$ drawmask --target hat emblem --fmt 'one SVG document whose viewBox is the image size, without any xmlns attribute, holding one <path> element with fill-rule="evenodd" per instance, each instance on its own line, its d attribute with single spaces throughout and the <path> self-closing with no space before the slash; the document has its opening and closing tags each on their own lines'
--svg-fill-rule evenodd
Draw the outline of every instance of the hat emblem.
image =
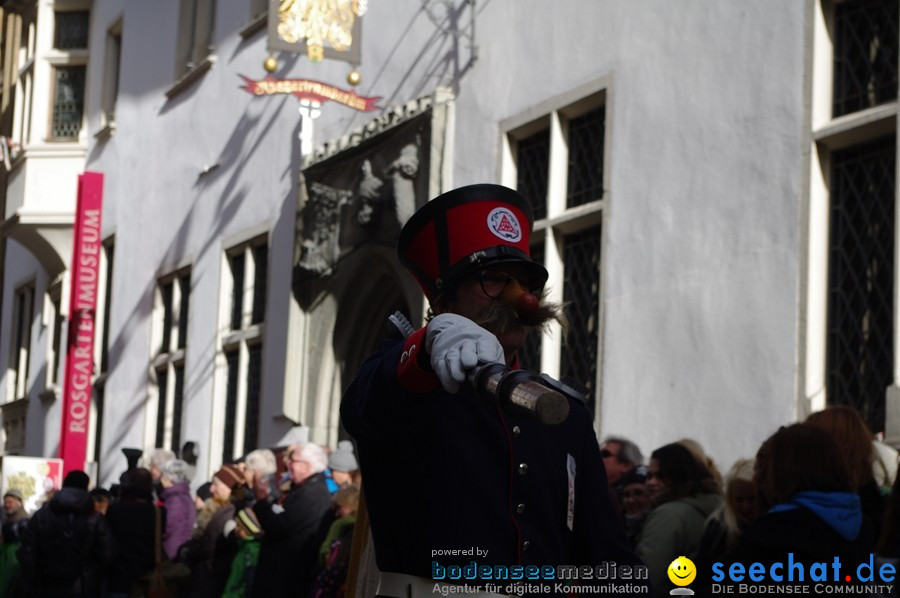
<svg viewBox="0 0 900 598">
<path fill-rule="evenodd" d="M 520 224 L 516 216 L 509 210 L 505 208 L 495 208 L 488 214 L 487 221 L 488 229 L 496 236 L 508 242 L 515 243 L 521 240 L 522 236 L 522 232 Z"/>
</svg>

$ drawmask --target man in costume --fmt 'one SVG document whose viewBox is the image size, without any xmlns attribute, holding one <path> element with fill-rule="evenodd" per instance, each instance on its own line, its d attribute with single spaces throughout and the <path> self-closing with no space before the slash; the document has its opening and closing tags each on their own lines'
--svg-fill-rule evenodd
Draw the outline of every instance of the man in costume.
<svg viewBox="0 0 900 598">
<path fill-rule="evenodd" d="M 403 226 L 398 243 L 399 259 L 413 275 L 429 300 L 432 316 L 426 326 L 404 338 L 386 339 L 364 363 L 342 398 L 341 419 L 357 444 L 380 577 L 378 596 L 431 596 L 436 583 L 478 585 L 482 596 L 517 594 L 566 595 L 557 585 L 599 584 L 596 578 L 560 581 L 556 568 L 562 565 L 615 566 L 636 571 L 642 564 L 628 547 L 624 530 L 610 503 L 603 463 L 588 409 L 577 398 L 567 397 L 568 416 L 559 425 L 547 425 L 479 396 L 466 378 L 477 365 L 497 362 L 516 369 L 517 357 L 529 331 L 557 317 L 559 307 L 542 301 L 548 271 L 530 258 L 531 208 L 518 192 L 498 185 L 480 184 L 452 190 L 427 203 Z M 517 577 L 520 566 L 540 566 L 538 578 Z"/>
</svg>

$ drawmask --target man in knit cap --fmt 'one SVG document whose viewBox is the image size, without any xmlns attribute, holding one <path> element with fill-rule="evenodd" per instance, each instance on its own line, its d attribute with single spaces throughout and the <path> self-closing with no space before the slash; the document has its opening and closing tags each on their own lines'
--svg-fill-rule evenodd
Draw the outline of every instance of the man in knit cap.
<svg viewBox="0 0 900 598">
<path fill-rule="evenodd" d="M 20 521 L 28 518 L 28 515 L 24 508 L 24 502 L 22 492 L 15 488 L 9 488 L 3 496 L 3 523 Z"/>
<path fill-rule="evenodd" d="M 14 595 L 14 585 L 18 580 L 19 565 L 16 554 L 20 544 L 20 540 L 28 524 L 28 514 L 25 510 L 22 493 L 16 488 L 9 488 L 3 496 L 4 503 L 3 510 L 2 527 L 0 527 L 0 596 Z"/>
<path fill-rule="evenodd" d="M 354 453 L 352 441 L 347 440 L 338 441 L 338 448 L 330 454 L 328 464 L 332 478 L 339 488 L 354 482 L 353 476 L 357 473 L 359 468 L 356 457 Z"/>
</svg>

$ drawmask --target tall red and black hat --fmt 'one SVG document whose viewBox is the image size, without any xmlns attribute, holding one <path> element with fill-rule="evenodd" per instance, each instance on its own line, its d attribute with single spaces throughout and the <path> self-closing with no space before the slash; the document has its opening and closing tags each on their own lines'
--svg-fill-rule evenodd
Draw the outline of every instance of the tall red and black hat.
<svg viewBox="0 0 900 598">
<path fill-rule="evenodd" d="M 525 198 L 517 192 L 504 186 L 489 184 L 476 184 L 455 189 L 445 193 L 428 202 L 409 219 L 400 233 L 397 250 L 400 261 L 411 272 L 430 301 L 461 277 L 483 266 L 502 263 L 515 263 L 525 268 L 536 278 L 546 281 L 548 274 L 545 268 L 531 259 L 529 246 L 533 222 L 533 212 Z"/>
</svg>

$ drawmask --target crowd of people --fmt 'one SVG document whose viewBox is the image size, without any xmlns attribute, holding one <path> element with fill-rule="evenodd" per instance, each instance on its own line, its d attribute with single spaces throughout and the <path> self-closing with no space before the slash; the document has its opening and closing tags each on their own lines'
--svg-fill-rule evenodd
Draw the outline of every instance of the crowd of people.
<svg viewBox="0 0 900 598">
<path fill-rule="evenodd" d="M 290 588 L 293 595 L 321 598 L 344 595 L 362 478 L 351 441 L 341 441 L 334 452 L 310 443 L 289 446 L 277 455 L 269 449 L 254 450 L 239 462 L 222 465 L 208 482 L 191 491 L 191 467 L 168 450 L 156 449 L 141 466 L 128 469 L 114 488 L 89 487 L 89 477 L 82 471 L 70 471 L 59 490 L 29 519 L 18 488 L 4 491 L 0 555 L 0 596 L 98 596 L 121 598 L 145 595 L 160 552 L 170 590 L 177 596 L 219 597 L 272 596 Z M 775 432 L 752 457 L 738 459 L 724 475 L 696 441 L 687 438 L 656 448 L 646 462 L 640 448 L 626 437 L 608 436 L 600 446 L 611 502 L 626 531 L 628 541 L 647 569 L 654 594 L 664 597 L 674 586 L 667 577 L 668 565 L 680 555 L 693 559 L 700 574 L 693 586 L 703 594 L 713 562 L 782 562 L 789 551 L 797 563 L 831 562 L 836 555 L 845 563 L 863 563 L 873 553 L 883 562 L 900 562 L 900 492 L 896 456 L 875 440 L 860 416 L 850 407 L 834 406 Z"/>
<path fill-rule="evenodd" d="M 698 443 L 688 438 L 655 449 L 646 464 L 639 446 L 627 438 L 610 436 L 600 445 L 612 499 L 634 549 L 647 566 L 652 588 L 658 596 L 668 595 L 675 586 L 667 575 L 668 566 L 681 555 L 695 562 L 699 577 L 693 585 L 702 596 L 710 593 L 710 572 L 714 563 L 760 563 L 766 567 L 777 562 L 785 562 L 789 553 L 796 564 L 832 563 L 836 556 L 845 564 L 867 563 L 870 555 L 894 566 L 900 561 L 900 494 L 896 452 L 875 440 L 859 413 L 847 406 L 833 406 L 810 415 L 805 421 L 780 428 L 760 446 L 756 454 L 736 461 L 724 476 Z"/>
<path fill-rule="evenodd" d="M 548 271 L 530 256 L 531 206 L 516 190 L 483 183 L 452 190 L 428 202 L 402 227 L 397 256 L 418 282 L 430 306 L 426 325 L 417 330 L 394 314 L 395 329 L 361 365 L 341 400 L 341 422 L 356 442 L 342 441 L 332 453 L 312 443 L 252 452 L 239 462 L 223 464 L 195 493 L 190 465 L 159 449 L 140 467 L 129 467 L 117 488 L 90 490 L 86 473 L 70 471 L 59 491 L 28 520 L 16 489 L 5 489 L 0 562 L 0 593 L 4 596 L 105 596 L 119 598 L 149 595 L 159 572 L 175 596 L 293 596 L 319 598 L 344 595 L 360 497 L 361 463 L 378 580 L 375 595 L 380 598 L 422 598 L 459 592 L 460 571 L 479 569 L 470 594 L 482 598 L 533 595 L 663 596 L 688 591 L 669 576 L 672 561 L 686 556 L 697 566 L 689 581 L 696 595 L 710 595 L 711 572 L 724 563 L 757 563 L 774 572 L 776 564 L 867 563 L 870 556 L 895 567 L 900 556 L 900 497 L 896 452 L 876 442 L 857 411 L 837 405 L 774 432 L 755 453 L 735 462 L 723 478 L 714 458 L 690 437 L 653 449 L 646 465 L 639 446 L 624 437 L 609 437 L 599 444 L 583 397 L 569 385 L 525 375 L 529 385 L 552 385 L 550 415 L 529 392 L 513 393 L 521 381 L 518 355 L 529 333 L 555 322 L 565 328 L 561 307 L 547 300 Z M 561 565 L 587 571 L 614 562 L 635 584 L 608 585 L 599 578 L 573 584 L 484 583 L 512 567 L 529 567 L 552 576 Z"/>
<path fill-rule="evenodd" d="M 154 595 L 155 577 L 163 580 L 170 596 L 232 598 L 279 595 L 288 590 L 291 595 L 327 598 L 343 595 L 357 508 L 360 500 L 360 473 L 351 441 L 341 441 L 333 452 L 312 443 L 295 444 L 277 452 L 267 449 L 256 449 L 237 462 L 223 464 L 208 482 L 191 491 L 192 467 L 169 450 L 157 449 L 139 466 L 130 467 L 113 488 L 90 487 L 89 475 L 77 469 L 66 474 L 61 487 L 30 517 L 24 510 L 21 491 L 11 488 L 5 492 L 0 543 L 0 596 L 21 597 L 68 596 L 131 598 Z"/>
</svg>

